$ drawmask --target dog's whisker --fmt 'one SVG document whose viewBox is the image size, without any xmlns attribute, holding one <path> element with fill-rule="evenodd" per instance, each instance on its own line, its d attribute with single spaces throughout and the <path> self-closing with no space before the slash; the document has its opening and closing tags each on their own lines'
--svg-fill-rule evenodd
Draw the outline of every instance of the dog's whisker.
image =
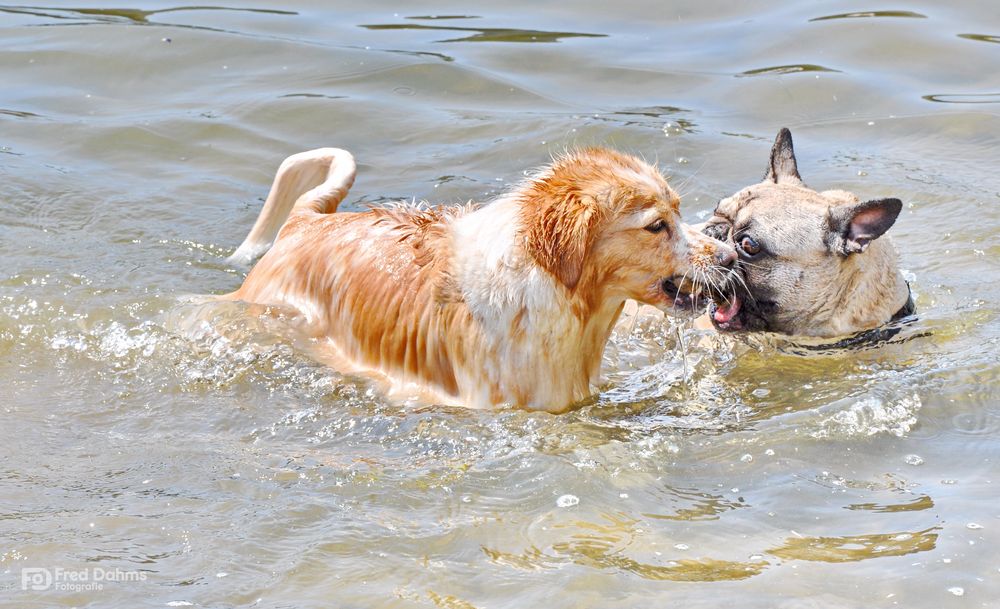
<svg viewBox="0 0 1000 609">
<path fill-rule="evenodd" d="M 692 280 L 691 278 L 692 289 L 690 295 L 692 306 L 693 308 L 697 309 L 697 302 L 702 286 L 699 275 L 700 270 L 696 267 L 692 269 Z"/>
<path fill-rule="evenodd" d="M 701 171 L 707 164 L 708 160 L 706 158 L 698 168 L 687 176 L 675 189 L 678 193 L 682 192 L 687 186 Z M 685 196 L 691 191 L 687 191 L 684 195 L 679 196 Z"/>
<path fill-rule="evenodd" d="M 713 284 L 704 269 L 697 269 L 697 279 L 700 285 L 706 290 L 711 291 Z M 700 292 L 694 297 L 694 307 L 696 310 L 700 308 L 698 305 L 698 297 L 700 296 Z"/>
<path fill-rule="evenodd" d="M 685 283 L 687 279 L 689 271 L 694 270 L 692 269 L 685 270 L 678 285 L 681 289 L 685 289 Z M 692 302 L 696 297 L 695 290 L 691 290 L 690 297 L 692 298 Z M 691 286 L 694 287 L 696 286 Z"/>
<path fill-rule="evenodd" d="M 734 287 L 742 287 L 741 291 L 750 302 L 755 306 L 758 304 L 757 300 L 743 277 L 740 273 L 733 271 L 731 276 L 736 283 L 737 281 L 739 285 Z"/>
</svg>

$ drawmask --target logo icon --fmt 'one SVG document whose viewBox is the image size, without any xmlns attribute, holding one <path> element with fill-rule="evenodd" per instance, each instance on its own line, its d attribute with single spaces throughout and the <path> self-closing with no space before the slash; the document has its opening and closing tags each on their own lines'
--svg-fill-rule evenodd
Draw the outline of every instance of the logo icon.
<svg viewBox="0 0 1000 609">
<path fill-rule="evenodd" d="M 51 571 L 46 568 L 22 568 L 21 573 L 21 582 L 22 590 L 42 591 L 47 590 L 52 586 L 53 578 Z"/>
</svg>

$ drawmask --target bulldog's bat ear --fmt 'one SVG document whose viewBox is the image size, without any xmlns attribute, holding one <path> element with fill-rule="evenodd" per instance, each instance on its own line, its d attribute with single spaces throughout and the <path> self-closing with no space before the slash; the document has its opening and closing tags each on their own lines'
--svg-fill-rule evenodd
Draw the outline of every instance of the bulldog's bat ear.
<svg viewBox="0 0 1000 609">
<path fill-rule="evenodd" d="M 828 218 L 830 232 L 828 244 L 833 251 L 846 255 L 862 252 L 866 249 L 870 242 L 884 234 L 895 222 L 903 206 L 899 199 L 889 198 L 858 203 L 838 205 L 830 208 Z"/>
<path fill-rule="evenodd" d="M 801 183 L 801 178 L 798 172 L 791 133 L 787 128 L 782 128 L 777 135 L 771 151 L 769 165 L 764 180 L 776 183 Z"/>
</svg>

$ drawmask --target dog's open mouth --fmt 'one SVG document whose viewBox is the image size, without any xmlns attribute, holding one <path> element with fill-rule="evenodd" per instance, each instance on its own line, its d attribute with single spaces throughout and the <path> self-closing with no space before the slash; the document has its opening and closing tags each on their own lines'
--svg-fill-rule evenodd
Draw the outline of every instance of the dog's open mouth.
<svg viewBox="0 0 1000 609">
<path fill-rule="evenodd" d="M 709 313 L 713 325 L 720 331 L 737 331 L 744 330 L 746 326 L 745 321 L 745 315 L 740 314 L 744 312 L 743 307 L 743 302 L 739 296 L 735 295 L 730 295 L 728 299 L 720 302 L 714 301 L 710 304 Z"/>
<path fill-rule="evenodd" d="M 668 278 L 661 281 L 661 288 L 667 298 L 667 302 L 676 309 L 691 311 L 695 310 L 695 302 L 697 295 L 683 289 L 673 280 Z"/>
<path fill-rule="evenodd" d="M 734 293 L 727 295 L 714 294 L 708 313 L 714 327 L 721 332 L 757 332 L 772 331 L 770 316 L 776 312 L 778 306 L 773 302 L 755 298 L 750 294 L 744 292 L 739 294 Z"/>
</svg>

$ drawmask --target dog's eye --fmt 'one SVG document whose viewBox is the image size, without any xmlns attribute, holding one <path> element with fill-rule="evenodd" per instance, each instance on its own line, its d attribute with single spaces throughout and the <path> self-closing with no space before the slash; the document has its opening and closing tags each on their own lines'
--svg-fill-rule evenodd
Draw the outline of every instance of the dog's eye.
<svg viewBox="0 0 1000 609">
<path fill-rule="evenodd" d="M 659 233 L 667 229 L 667 225 L 666 221 L 662 219 L 659 219 L 643 228 L 652 233 Z"/>
<path fill-rule="evenodd" d="M 761 250 L 759 243 L 747 234 L 740 239 L 739 246 L 743 253 L 750 257 L 757 255 Z"/>
</svg>

